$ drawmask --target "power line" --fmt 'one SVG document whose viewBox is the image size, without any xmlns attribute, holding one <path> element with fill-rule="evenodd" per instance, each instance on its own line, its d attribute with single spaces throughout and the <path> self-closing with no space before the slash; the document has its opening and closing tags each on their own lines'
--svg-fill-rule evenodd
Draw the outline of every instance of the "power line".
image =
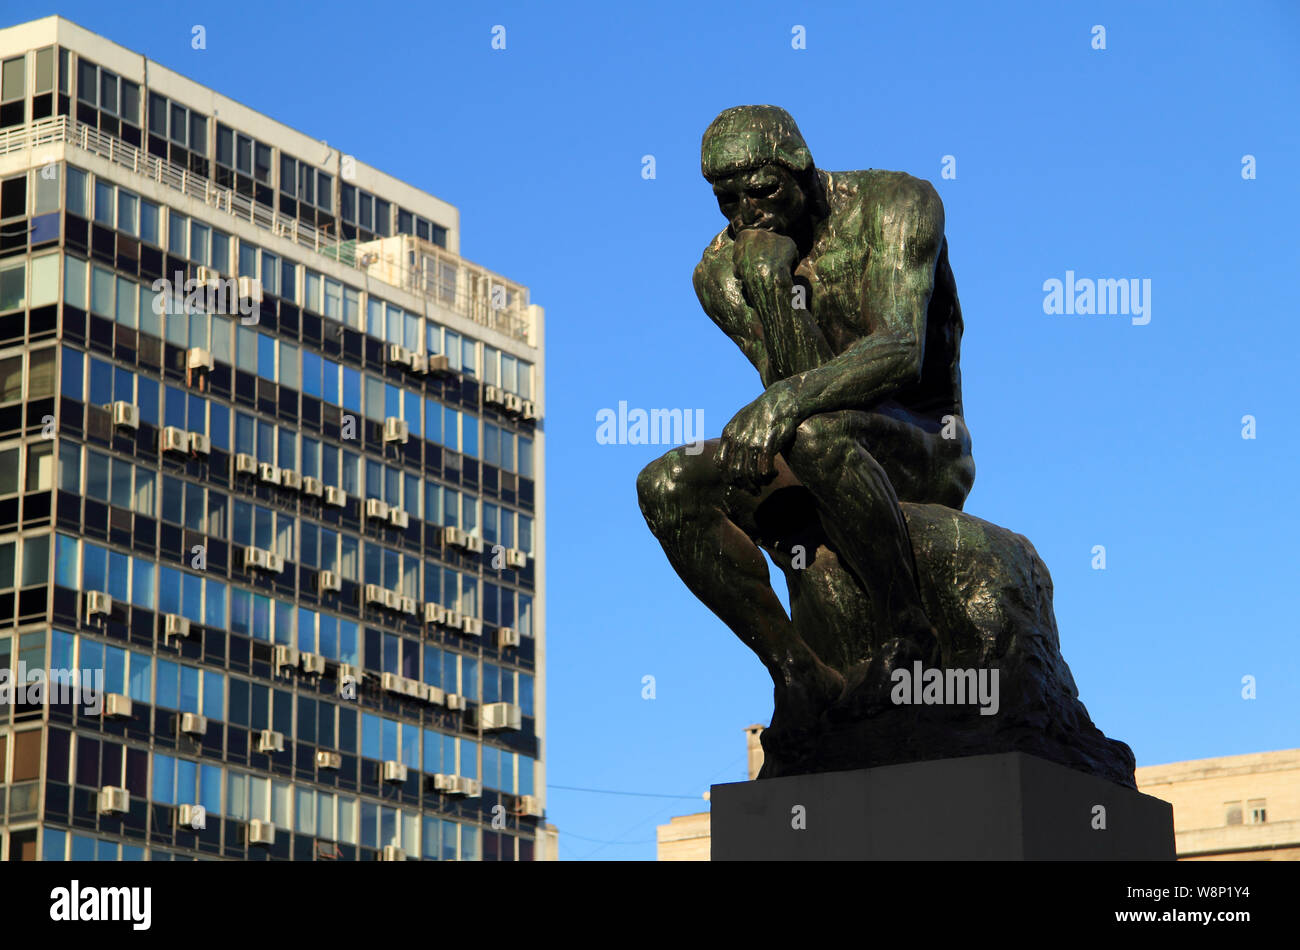
<svg viewBox="0 0 1300 950">
<path fill-rule="evenodd" d="M 651 793 L 644 793 L 557 785 L 549 782 L 545 785 L 549 789 L 554 789 L 601 794 L 672 799 L 701 800 L 702 794 L 690 795 L 675 795 Z"/>
</svg>

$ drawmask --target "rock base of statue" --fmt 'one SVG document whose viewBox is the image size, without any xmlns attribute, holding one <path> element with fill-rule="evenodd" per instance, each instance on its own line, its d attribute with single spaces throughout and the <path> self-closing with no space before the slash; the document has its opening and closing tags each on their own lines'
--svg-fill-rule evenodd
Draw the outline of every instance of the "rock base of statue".
<svg viewBox="0 0 1300 950">
<path fill-rule="evenodd" d="M 830 772 L 711 786 L 711 860 L 1089 860 L 1166 861 L 1175 859 L 1172 805 L 1127 787 L 1020 752 L 928 761 L 845 772 Z"/>
<path fill-rule="evenodd" d="M 1061 651 L 1052 601 L 1053 587 L 1048 569 L 1026 537 L 971 515 L 939 505 L 903 503 L 924 609 L 940 638 L 931 655 L 906 654 L 906 649 L 876 652 L 861 643 L 860 625 L 846 621 L 828 621 L 824 611 L 796 609 L 793 624 L 807 643 L 826 642 L 829 627 L 865 661 L 866 672 L 838 709 L 823 712 L 796 705 L 778 691 L 772 724 L 761 736 L 766 756 L 761 779 L 829 771 L 845 771 L 910 762 L 1020 751 L 1133 788 L 1134 757 L 1127 745 L 1104 735 L 1091 721 Z M 821 586 L 837 593 L 855 590 L 834 559 L 819 555 L 808 573 L 827 572 Z M 850 604 L 853 595 L 846 592 L 840 601 Z"/>
</svg>

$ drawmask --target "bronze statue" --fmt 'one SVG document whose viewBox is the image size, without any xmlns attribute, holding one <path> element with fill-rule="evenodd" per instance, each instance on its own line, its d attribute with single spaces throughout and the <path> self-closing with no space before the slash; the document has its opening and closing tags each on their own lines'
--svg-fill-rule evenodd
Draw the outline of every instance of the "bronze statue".
<svg viewBox="0 0 1300 950">
<path fill-rule="evenodd" d="M 1020 748 L 1132 786 L 1132 753 L 1098 733 L 1083 709 L 1057 647 L 1047 573 L 1026 539 L 960 512 L 975 476 L 970 437 L 962 417 L 959 353 L 963 322 L 947 251 L 942 203 L 931 184 L 896 171 L 819 171 L 791 115 L 775 106 L 741 106 L 720 113 L 703 135 L 702 168 L 728 224 L 707 246 L 693 278 L 700 305 L 757 369 L 765 390 L 696 455 L 676 448 L 646 467 L 637 479 L 641 509 L 674 568 L 691 590 L 758 655 L 775 681 L 773 722 L 764 735 L 764 777 Z M 913 705 L 899 684 L 916 670 L 998 669 L 1003 696 L 997 716 L 940 702 Z M 788 617 L 768 580 L 764 550 L 785 574 L 792 609 Z"/>
</svg>

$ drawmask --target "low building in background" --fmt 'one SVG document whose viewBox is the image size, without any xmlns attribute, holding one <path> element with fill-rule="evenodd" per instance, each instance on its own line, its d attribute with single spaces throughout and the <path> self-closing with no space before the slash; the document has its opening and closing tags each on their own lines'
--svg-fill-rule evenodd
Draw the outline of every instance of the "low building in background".
<svg viewBox="0 0 1300 950">
<path fill-rule="evenodd" d="M 1176 849 L 1178 860 L 1300 860 L 1300 748 L 1147 766 L 1135 769 L 1139 791 L 1167 801 L 1174 805 Z M 710 813 L 703 812 L 675 817 L 657 828 L 657 856 L 660 861 L 710 861 Z M 762 766 L 761 724 L 745 727 L 749 780 L 754 780 Z"/>
<path fill-rule="evenodd" d="M 1179 860 L 1300 860 L 1300 748 L 1187 761 L 1137 768 L 1136 773 L 1140 791 L 1173 803 L 1174 809 L 1176 849 Z"/>
</svg>

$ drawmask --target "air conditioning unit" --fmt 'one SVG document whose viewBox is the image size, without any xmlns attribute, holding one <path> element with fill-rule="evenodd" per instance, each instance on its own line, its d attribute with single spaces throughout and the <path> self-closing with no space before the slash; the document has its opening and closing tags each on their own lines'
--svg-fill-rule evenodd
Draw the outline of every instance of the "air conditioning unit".
<svg viewBox="0 0 1300 950">
<path fill-rule="evenodd" d="M 403 613 L 411 615 L 417 615 L 417 608 L 415 599 L 407 596 L 401 596 L 399 599 L 399 605 L 398 609 Z"/>
<path fill-rule="evenodd" d="M 341 757 L 340 753 L 332 751 L 317 751 L 315 755 L 316 766 L 321 769 L 331 769 L 336 770 L 341 767 Z"/>
<path fill-rule="evenodd" d="M 484 543 L 482 539 L 476 536 L 462 532 L 463 545 L 466 551 L 473 553 L 482 553 L 484 549 Z"/>
<path fill-rule="evenodd" d="M 529 400 L 523 400 L 521 404 L 519 413 L 521 418 L 526 421 L 536 421 L 538 418 L 537 408 L 534 402 Z"/>
<path fill-rule="evenodd" d="M 111 404 L 112 421 L 115 426 L 121 426 L 135 429 L 139 429 L 139 408 L 133 404 L 123 401 L 116 401 Z"/>
<path fill-rule="evenodd" d="M 341 578 L 339 574 L 333 571 L 326 570 L 320 572 L 318 576 L 319 587 L 321 591 L 334 591 L 336 592 L 341 590 Z"/>
<path fill-rule="evenodd" d="M 405 444 L 409 439 L 409 427 L 406 421 L 395 417 L 385 418 L 383 429 L 383 438 L 385 442 L 399 442 Z"/>
<path fill-rule="evenodd" d="M 206 825 L 206 811 L 200 806 L 192 804 L 182 804 L 177 807 L 176 818 L 176 827 L 180 830 L 190 831 L 201 830 L 203 825 Z M 197 822 L 200 827 L 195 827 Z"/>
<path fill-rule="evenodd" d="M 396 761 L 386 761 L 382 763 L 381 772 L 381 780 L 385 782 L 396 782 L 398 783 L 407 781 L 408 771 L 406 764 Z"/>
<path fill-rule="evenodd" d="M 235 457 L 235 471 L 239 474 L 256 474 L 257 470 L 257 463 L 255 459 L 252 455 L 245 453 L 237 453 Z"/>
<path fill-rule="evenodd" d="M 276 573 L 282 573 L 285 566 L 285 562 L 283 556 L 273 552 L 267 552 L 267 570 Z"/>
<path fill-rule="evenodd" d="M 398 592 L 390 590 L 384 590 L 385 603 L 385 607 L 392 610 L 398 610 L 401 605 L 401 596 Z"/>
<path fill-rule="evenodd" d="M 521 638 L 518 630 L 508 627 L 503 627 L 498 630 L 498 645 L 503 648 L 520 646 Z"/>
<path fill-rule="evenodd" d="M 187 369 L 194 370 L 200 369 L 210 371 L 214 368 L 214 360 L 211 352 L 206 349 L 199 347 L 190 347 L 187 352 Z"/>
<path fill-rule="evenodd" d="M 485 704 L 480 707 L 480 722 L 483 730 L 507 729 L 520 730 L 522 722 L 522 712 L 520 706 L 510 703 L 499 702 Z"/>
<path fill-rule="evenodd" d="M 276 645 L 273 649 L 273 664 L 277 676 L 283 668 L 297 668 L 300 661 L 300 654 L 297 649 L 286 645 Z"/>
<path fill-rule="evenodd" d="M 517 414 L 521 411 L 523 400 L 518 396 L 512 393 L 506 393 L 504 399 L 504 407 L 508 413 Z"/>
<path fill-rule="evenodd" d="M 521 795 L 518 800 L 518 814 L 539 818 L 544 816 L 544 809 L 542 805 L 540 797 L 532 795 Z"/>
<path fill-rule="evenodd" d="M 357 683 L 361 682 L 364 676 L 364 672 L 361 667 L 349 664 L 339 664 L 338 677 L 340 681 L 346 678 L 350 678 Z"/>
<path fill-rule="evenodd" d="M 459 776 L 451 774 L 435 773 L 433 777 L 435 790 L 446 792 L 450 792 L 458 783 Z"/>
<path fill-rule="evenodd" d="M 385 845 L 382 850 L 381 861 L 406 861 L 406 854 L 404 850 L 397 846 L 393 845 Z"/>
<path fill-rule="evenodd" d="M 304 476 L 302 482 L 302 490 L 305 494 L 320 497 L 323 493 L 323 486 L 321 480 L 312 476 Z"/>
<path fill-rule="evenodd" d="M 381 499 L 375 498 L 367 498 L 365 504 L 365 515 L 367 519 L 376 519 L 387 520 L 389 513 L 389 505 Z"/>
<path fill-rule="evenodd" d="M 254 819 L 248 822 L 248 845 L 257 845 L 271 846 L 275 844 L 276 829 L 274 824 L 268 821 Z"/>
<path fill-rule="evenodd" d="M 249 547 L 244 549 L 244 566 L 245 570 L 253 568 L 266 569 L 268 565 L 268 552 L 258 548 L 253 547 Z"/>
<path fill-rule="evenodd" d="M 457 776 L 456 788 L 452 789 L 453 793 L 468 797 L 478 797 L 481 793 L 481 781 L 463 776 Z"/>
<path fill-rule="evenodd" d="M 431 624 L 441 624 L 445 623 L 446 608 L 439 604 L 433 602 L 424 604 L 424 618 L 426 623 Z"/>
<path fill-rule="evenodd" d="M 449 358 L 445 355 L 430 354 L 427 359 L 427 373 L 443 375 L 451 374 L 454 372 L 450 366 Z"/>
<path fill-rule="evenodd" d="M 491 405 L 504 406 L 507 393 L 499 387 L 494 385 L 485 385 L 483 392 L 483 400 L 486 405 Z"/>
<path fill-rule="evenodd" d="M 479 618 L 468 615 L 463 615 L 461 621 L 461 632 L 468 636 L 480 636 L 482 632 L 482 622 Z"/>
<path fill-rule="evenodd" d="M 192 452 L 203 455 L 209 455 L 211 452 L 211 442 L 209 436 L 205 434 L 192 431 L 189 435 L 189 447 Z"/>
<path fill-rule="evenodd" d="M 198 266 L 195 270 L 195 280 L 197 283 L 204 284 L 220 279 L 220 274 L 213 268 L 202 266 Z"/>
<path fill-rule="evenodd" d="M 280 472 L 281 485 L 286 489 L 293 490 L 301 490 L 302 484 L 302 477 L 298 472 L 288 469 L 281 469 Z"/>
<path fill-rule="evenodd" d="M 388 520 L 392 526 L 402 529 L 408 529 L 410 521 L 408 512 L 396 507 L 392 507 L 388 514 Z"/>
<path fill-rule="evenodd" d="M 388 343 L 385 348 L 385 352 L 386 362 L 393 364 L 410 365 L 412 353 L 408 350 L 399 344 L 393 343 Z"/>
<path fill-rule="evenodd" d="M 188 638 L 191 631 L 191 623 L 189 618 L 175 614 L 165 614 L 164 619 L 164 640 L 169 641 L 174 638 Z"/>
<path fill-rule="evenodd" d="M 401 690 L 402 694 L 418 700 L 421 696 L 421 690 L 422 684 L 417 680 L 409 678 L 403 678 L 401 685 Z"/>
<path fill-rule="evenodd" d="M 259 476 L 260 480 L 266 483 L 279 486 L 281 483 L 281 477 L 280 470 L 275 464 L 267 462 L 263 462 L 259 464 Z"/>
<path fill-rule="evenodd" d="M 180 731 L 184 734 L 195 736 L 202 736 L 206 734 L 208 726 L 208 722 L 206 717 L 202 715 L 194 713 L 182 713 L 180 719 Z"/>
<path fill-rule="evenodd" d="M 325 672 L 325 657 L 321 655 L 306 652 L 300 654 L 300 664 L 303 673 L 309 675 L 323 675 Z"/>
<path fill-rule="evenodd" d="M 364 587 L 364 599 L 367 604 L 376 603 L 382 606 L 386 604 L 386 592 L 384 588 L 379 585 L 373 584 L 366 584 Z"/>
<path fill-rule="evenodd" d="M 122 694 L 106 694 L 104 708 L 104 716 L 111 718 L 131 718 L 133 714 L 133 702 L 130 696 Z"/>
<path fill-rule="evenodd" d="M 446 695 L 444 690 L 439 687 L 426 684 L 422 684 L 422 691 L 419 698 L 426 703 L 438 705 L 444 705 L 446 700 Z"/>
<path fill-rule="evenodd" d="M 384 691 L 399 694 L 403 694 L 402 679 L 400 675 L 388 672 L 381 674 L 381 687 Z"/>
<path fill-rule="evenodd" d="M 259 732 L 256 751 L 263 754 L 284 751 L 284 737 L 282 733 L 269 729 L 264 729 Z"/>
<path fill-rule="evenodd" d="M 460 694 L 448 693 L 446 696 L 446 705 L 449 710 L 454 710 L 463 711 L 466 707 L 466 697 Z"/>
<path fill-rule="evenodd" d="M 261 281 L 254 277 L 243 276 L 238 279 L 238 295 L 241 300 L 247 300 L 261 304 L 263 297 Z"/>
<path fill-rule="evenodd" d="M 347 493 L 340 488 L 333 486 L 324 486 L 324 496 L 326 504 L 342 507 L 347 504 Z"/>
<path fill-rule="evenodd" d="M 86 591 L 85 614 L 87 618 L 101 614 L 106 616 L 111 614 L 113 606 L 113 599 L 109 594 L 99 591 Z"/>
<path fill-rule="evenodd" d="M 160 447 L 162 451 L 189 453 L 189 442 L 188 433 L 179 427 L 167 426 L 162 429 L 160 436 Z"/>
<path fill-rule="evenodd" d="M 526 567 L 527 563 L 527 553 L 520 549 L 510 548 L 506 550 L 506 562 L 509 567 L 520 569 Z"/>
<path fill-rule="evenodd" d="M 422 353 L 413 352 L 411 358 L 409 366 L 412 373 L 421 374 L 427 374 L 429 371 L 429 360 L 427 355 Z"/>
<path fill-rule="evenodd" d="M 127 813 L 130 809 L 130 793 L 128 789 L 122 787 L 106 786 L 100 789 L 98 799 L 98 811 L 99 815 L 122 813 Z"/>
</svg>

